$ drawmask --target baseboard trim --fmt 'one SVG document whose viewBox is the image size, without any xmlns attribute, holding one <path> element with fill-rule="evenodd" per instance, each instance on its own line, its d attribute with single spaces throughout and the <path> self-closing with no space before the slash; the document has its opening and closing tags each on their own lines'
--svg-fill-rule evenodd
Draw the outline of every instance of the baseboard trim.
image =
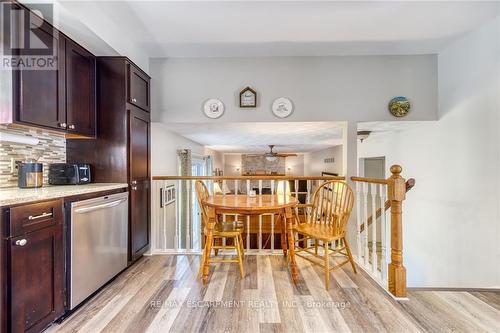
<svg viewBox="0 0 500 333">
<path fill-rule="evenodd" d="M 488 288 L 460 288 L 438 287 L 408 287 L 407 290 L 410 291 L 448 291 L 469 292 L 500 292 L 500 288 L 494 288 L 496 287 Z"/>
</svg>

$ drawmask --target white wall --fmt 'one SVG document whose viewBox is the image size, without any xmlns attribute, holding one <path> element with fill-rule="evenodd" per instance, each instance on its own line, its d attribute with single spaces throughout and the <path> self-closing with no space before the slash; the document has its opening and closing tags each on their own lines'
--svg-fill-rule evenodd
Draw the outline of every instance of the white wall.
<svg viewBox="0 0 500 333">
<path fill-rule="evenodd" d="M 117 7 L 113 1 L 101 1 L 93 3 L 89 1 L 64 1 L 56 0 L 54 3 L 54 10 L 58 15 L 56 18 L 57 22 L 56 26 L 60 26 L 63 32 L 67 33 L 71 37 L 86 47 L 97 56 L 122 55 L 129 58 L 147 73 L 150 73 L 149 68 L 149 56 L 141 46 L 133 44 L 123 33 L 122 25 L 128 20 L 137 20 L 134 11 L 127 11 L 124 5 L 120 14 L 116 14 Z"/>
<path fill-rule="evenodd" d="M 404 258 L 410 287 L 500 287 L 500 197 L 499 193 L 500 179 L 500 142 L 498 133 L 500 126 L 500 17 L 452 44 L 439 55 L 439 121 L 421 124 L 415 128 L 396 133 L 368 137 L 366 141 L 358 145 L 359 157 L 386 156 L 386 166 L 397 163 L 403 165 L 403 176 L 416 178 L 416 186 L 408 194 L 404 206 L 403 220 L 404 238 Z"/>
<path fill-rule="evenodd" d="M 343 155 L 342 144 L 337 146 L 333 147 L 309 153 L 305 154 L 304 164 L 305 176 L 320 176 L 323 171 L 327 172 L 338 173 L 339 175 L 343 175 Z M 334 157 L 334 163 L 326 163 L 323 161 L 327 158 L 331 158 Z"/>
<path fill-rule="evenodd" d="M 304 176 L 305 174 L 305 166 L 304 164 L 305 154 L 299 154 L 296 156 L 292 156 L 286 157 L 285 161 L 285 165 L 286 175 L 291 176 Z"/>
<path fill-rule="evenodd" d="M 435 55 L 418 55 L 416 56 L 358 56 L 324 57 L 216 58 L 185 58 L 151 59 L 150 66 L 154 84 L 152 98 L 154 121 L 175 122 L 231 122 L 280 121 L 271 114 L 270 106 L 275 98 L 285 96 L 291 98 L 296 111 L 285 121 L 332 121 L 361 120 L 368 121 L 395 120 L 386 109 L 390 99 L 398 95 L 408 96 L 413 101 L 413 112 L 404 120 L 435 120 L 437 116 L 437 61 Z M 202 112 L 202 104 L 209 98 L 217 98 L 222 100 L 226 108 L 225 114 L 217 120 L 209 120 Z M 238 105 L 238 91 L 248 85 L 257 90 L 259 102 L 257 109 L 241 109 Z"/>
<path fill-rule="evenodd" d="M 193 154 L 205 155 L 204 146 L 183 137 L 166 129 L 165 125 L 161 123 L 153 122 L 151 124 L 151 162 L 152 176 L 169 175 L 178 175 L 177 164 L 177 149 L 191 149 Z"/>
<path fill-rule="evenodd" d="M 236 154 L 230 153 L 232 154 L 224 154 L 224 176 L 240 176 L 242 168 L 241 167 L 241 154 Z M 240 171 L 235 170 L 239 167 Z"/>
</svg>

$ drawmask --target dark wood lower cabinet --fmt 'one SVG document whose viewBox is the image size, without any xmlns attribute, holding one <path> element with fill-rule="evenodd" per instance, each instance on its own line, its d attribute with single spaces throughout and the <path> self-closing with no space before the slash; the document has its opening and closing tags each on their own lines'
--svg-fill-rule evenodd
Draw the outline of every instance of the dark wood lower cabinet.
<svg viewBox="0 0 500 333">
<path fill-rule="evenodd" d="M 136 183 L 131 186 L 130 197 L 130 246 L 131 260 L 135 261 L 148 249 L 150 241 L 150 225 L 149 220 L 150 208 L 149 210 L 150 202 L 150 182 L 147 178 L 146 180 L 136 181 Z"/>
<path fill-rule="evenodd" d="M 5 239 L 7 252 L 7 261 L 8 301 L 9 313 L 8 317 L 10 324 L 9 332 L 38 332 L 64 314 L 64 266 L 63 227 L 61 214 L 54 214 L 58 220 L 52 225 L 17 236 Z M 62 205 L 57 208 L 62 210 Z"/>
</svg>

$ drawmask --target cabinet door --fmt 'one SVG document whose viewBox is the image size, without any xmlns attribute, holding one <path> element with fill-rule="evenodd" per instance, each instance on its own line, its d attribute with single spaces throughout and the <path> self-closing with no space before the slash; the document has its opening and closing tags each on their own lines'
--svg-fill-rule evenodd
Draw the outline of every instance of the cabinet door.
<svg viewBox="0 0 500 333">
<path fill-rule="evenodd" d="M 96 62 L 95 57 L 89 52 L 77 44 L 66 38 L 65 58 L 66 56 L 66 110 L 68 131 L 89 136 L 95 136 L 96 111 L 95 102 L 95 92 L 96 82 L 95 78 Z"/>
<path fill-rule="evenodd" d="M 10 240 L 10 263 L 11 299 L 11 332 L 39 331 L 63 314 L 64 310 L 63 268 L 62 225 L 58 225 L 41 229 Z"/>
<path fill-rule="evenodd" d="M 150 78 L 145 74 L 134 66 L 128 63 L 128 102 L 146 111 L 150 112 Z"/>
<path fill-rule="evenodd" d="M 13 85 L 15 118 L 16 122 L 27 123 L 25 124 L 61 129 L 65 129 L 65 98 L 64 75 L 64 38 L 56 29 L 27 10 L 25 10 L 25 20 L 30 19 L 32 23 L 40 27 L 36 30 L 36 36 L 40 40 L 40 44 L 45 45 L 48 53 L 44 56 L 37 55 L 33 50 L 28 48 L 23 49 L 19 52 L 21 56 L 31 56 L 41 61 L 45 58 L 49 61 L 54 60 L 55 66 L 45 66 L 44 69 L 24 69 L 13 71 Z M 19 40 L 23 40 L 22 36 L 18 36 Z M 26 29 L 20 29 L 21 32 Z"/>
<path fill-rule="evenodd" d="M 150 180 L 141 180 L 136 182 L 131 186 L 130 197 L 130 234 L 131 260 L 133 261 L 137 259 L 147 250 L 150 243 Z"/>
<path fill-rule="evenodd" d="M 149 114 L 138 110 L 131 110 L 129 114 L 129 137 L 130 189 L 131 196 L 130 217 L 130 259 L 135 260 L 147 250 L 150 240 L 149 229 L 150 231 L 150 181 L 149 177 L 150 173 L 149 159 L 150 153 L 150 131 Z"/>
</svg>

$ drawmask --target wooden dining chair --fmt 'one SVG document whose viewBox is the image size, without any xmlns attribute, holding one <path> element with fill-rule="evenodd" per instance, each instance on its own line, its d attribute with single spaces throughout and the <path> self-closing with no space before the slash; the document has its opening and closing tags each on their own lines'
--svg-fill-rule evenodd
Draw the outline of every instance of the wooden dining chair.
<svg viewBox="0 0 500 333">
<path fill-rule="evenodd" d="M 240 274 L 243 279 L 244 275 L 243 259 L 244 255 L 243 240 L 242 238 L 243 228 L 230 222 L 224 223 L 221 221 L 217 221 L 214 225 L 212 242 L 204 242 L 205 244 L 199 271 L 200 277 L 205 263 L 206 262 L 210 263 L 223 262 L 234 262 L 239 264 Z M 206 186 L 202 181 L 198 180 L 195 184 L 195 188 L 200 209 L 201 215 L 203 233 L 206 241 L 208 219 L 207 208 L 204 202 L 209 196 L 209 192 Z M 216 250 L 235 249 L 236 251 L 236 259 L 210 259 L 212 249 Z M 233 239 L 233 245 L 223 245 L 222 239 Z"/>
<path fill-rule="evenodd" d="M 296 254 L 303 258 L 323 267 L 325 271 L 325 283 L 326 289 L 329 289 L 329 283 L 330 271 L 338 268 L 350 262 L 355 273 L 357 272 L 350 248 L 346 238 L 346 234 L 347 226 L 354 203 L 354 195 L 352 190 L 349 185 L 342 181 L 335 180 L 326 182 L 317 188 L 313 195 L 311 204 L 306 205 L 312 210 L 306 223 L 296 223 L 293 230 L 304 238 L 296 239 Z M 346 260 L 330 268 L 330 257 L 339 254 L 347 258 Z M 323 256 L 318 255 L 318 249 L 319 241 L 322 241 L 323 252 Z M 307 246 L 309 238 L 315 241 L 313 246 Z M 317 258 L 322 259 L 322 262 L 312 258 Z M 298 247 L 302 243 L 304 247 Z M 334 245 L 332 250 L 330 245 Z M 305 255 L 305 252 L 310 255 Z"/>
</svg>

